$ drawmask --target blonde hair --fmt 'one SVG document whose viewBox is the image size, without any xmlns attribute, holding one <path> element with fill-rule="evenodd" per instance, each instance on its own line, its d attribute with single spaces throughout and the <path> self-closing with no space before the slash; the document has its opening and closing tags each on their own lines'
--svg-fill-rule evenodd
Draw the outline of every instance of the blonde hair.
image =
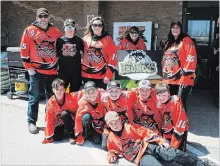
<svg viewBox="0 0 220 166">
<path fill-rule="evenodd" d="M 170 88 L 168 84 L 162 83 L 158 83 L 160 84 L 156 84 L 155 89 L 156 94 L 160 94 L 166 92 L 170 92 Z"/>
</svg>

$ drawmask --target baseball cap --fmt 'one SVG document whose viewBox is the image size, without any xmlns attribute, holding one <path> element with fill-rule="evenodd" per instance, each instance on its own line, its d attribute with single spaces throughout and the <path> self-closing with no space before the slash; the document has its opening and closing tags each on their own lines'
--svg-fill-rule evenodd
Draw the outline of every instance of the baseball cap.
<svg viewBox="0 0 220 166">
<path fill-rule="evenodd" d="M 107 89 L 116 88 L 121 88 L 121 86 L 120 82 L 116 80 L 114 80 L 110 81 L 107 85 Z"/>
<path fill-rule="evenodd" d="M 84 88 L 86 92 L 89 90 L 94 88 L 95 90 L 96 86 L 95 83 L 93 81 L 89 81 L 85 83 Z"/>
<path fill-rule="evenodd" d="M 141 80 L 138 84 L 138 88 L 146 88 L 150 89 L 151 87 L 151 82 L 148 80 Z"/>
<path fill-rule="evenodd" d="M 107 126 L 111 121 L 115 120 L 119 120 L 120 118 L 117 112 L 113 111 L 108 111 L 105 116 L 105 119 Z"/>
<path fill-rule="evenodd" d="M 174 26 L 174 25 L 178 25 L 181 29 L 182 27 L 182 26 L 181 22 L 177 21 L 172 21 L 171 24 L 170 28 Z"/>
<path fill-rule="evenodd" d="M 72 19 L 66 19 L 64 22 L 64 26 L 70 25 L 75 26 L 75 21 Z"/>
<path fill-rule="evenodd" d="M 39 16 L 41 14 L 49 15 L 49 13 L 47 9 L 45 8 L 39 8 L 37 11 L 36 15 Z"/>
</svg>

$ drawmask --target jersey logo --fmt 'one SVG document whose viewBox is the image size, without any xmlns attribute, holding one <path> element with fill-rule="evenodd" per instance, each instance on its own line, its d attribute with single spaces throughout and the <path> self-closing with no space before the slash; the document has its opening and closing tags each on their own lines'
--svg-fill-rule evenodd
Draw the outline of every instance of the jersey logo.
<svg viewBox="0 0 220 166">
<path fill-rule="evenodd" d="M 76 55 L 77 50 L 76 49 L 76 44 L 63 44 L 62 52 L 63 56 L 68 56 L 72 57 Z"/>
</svg>

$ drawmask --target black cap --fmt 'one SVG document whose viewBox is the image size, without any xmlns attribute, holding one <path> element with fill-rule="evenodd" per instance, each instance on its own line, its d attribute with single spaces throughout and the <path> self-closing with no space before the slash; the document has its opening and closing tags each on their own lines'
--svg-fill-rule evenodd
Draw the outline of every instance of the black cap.
<svg viewBox="0 0 220 166">
<path fill-rule="evenodd" d="M 64 22 L 64 26 L 70 25 L 75 26 L 75 21 L 72 19 L 66 19 Z"/>
<path fill-rule="evenodd" d="M 107 89 L 114 88 L 121 88 L 121 86 L 120 82 L 116 80 L 114 80 L 110 81 L 107 85 Z"/>
<path fill-rule="evenodd" d="M 93 81 L 89 81 L 85 83 L 84 87 L 85 91 L 87 91 L 93 88 L 96 88 L 96 86 L 94 82 Z"/>
<path fill-rule="evenodd" d="M 174 26 L 174 25 L 178 25 L 181 29 L 182 27 L 182 26 L 181 22 L 177 21 L 172 21 L 171 24 L 170 28 Z"/>
<path fill-rule="evenodd" d="M 39 16 L 41 14 L 49 15 L 49 13 L 47 9 L 45 8 L 39 8 L 37 11 L 36 15 Z"/>
</svg>

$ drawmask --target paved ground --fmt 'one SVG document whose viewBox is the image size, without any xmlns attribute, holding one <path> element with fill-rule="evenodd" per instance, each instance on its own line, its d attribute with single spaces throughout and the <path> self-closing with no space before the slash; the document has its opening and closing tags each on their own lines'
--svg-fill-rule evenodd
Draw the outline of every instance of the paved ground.
<svg viewBox="0 0 220 166">
<path fill-rule="evenodd" d="M 10 100 L 3 94 L 1 97 L 1 149 L 2 165 L 109 165 L 106 161 L 106 152 L 100 149 L 100 146 L 92 144 L 88 141 L 81 147 L 74 145 L 69 145 L 68 140 L 52 144 L 43 145 L 41 142 L 43 138 L 43 131 L 41 131 L 36 135 L 28 134 L 26 119 L 27 101 L 21 98 Z M 212 101 L 206 91 L 193 91 L 188 104 L 189 108 L 188 114 L 191 126 L 188 138 L 189 143 L 187 147 L 187 151 L 189 154 L 196 152 L 198 156 L 204 156 L 215 161 L 217 163 L 219 163 L 219 110 L 212 105 Z M 44 127 L 44 109 L 45 105 L 43 101 L 40 105 L 39 119 L 37 126 L 40 127 Z M 120 158 L 119 165 L 134 165 Z M 197 153 L 195 147 L 199 150 Z M 208 165 L 215 165 L 212 163 Z"/>
</svg>

